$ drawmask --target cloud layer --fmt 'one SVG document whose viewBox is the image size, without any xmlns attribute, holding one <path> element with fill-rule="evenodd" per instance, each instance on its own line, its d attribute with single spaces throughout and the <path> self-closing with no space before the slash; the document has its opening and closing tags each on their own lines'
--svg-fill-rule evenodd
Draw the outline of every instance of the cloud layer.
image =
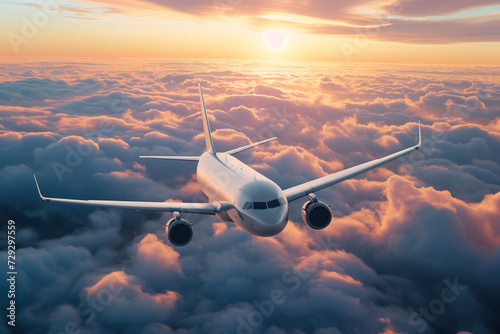
<svg viewBox="0 0 500 334">
<path fill-rule="evenodd" d="M 265 63 L 163 61 L 143 63 L 39 63 L 1 64 L 0 69 L 0 153 L 1 219 L 17 221 L 17 324 L 24 333 L 59 333 L 73 327 L 84 333 L 416 333 L 494 333 L 499 330 L 500 206 L 500 93 L 499 68 L 367 65 L 317 65 Z M 319 198 L 332 206 L 334 221 L 323 231 L 310 231 L 300 219 L 301 200 L 291 204 L 290 224 L 279 236 L 259 239 L 213 217 L 186 215 L 196 231 L 191 245 L 175 249 L 167 243 L 164 226 L 170 216 L 166 214 L 85 208 L 41 202 L 31 176 L 35 173 L 46 196 L 102 199 L 207 201 L 194 181 L 196 166 L 191 162 L 141 161 L 139 155 L 197 155 L 203 151 L 202 124 L 199 112 L 198 82 L 202 83 L 216 146 L 222 151 L 277 135 L 279 140 L 237 156 L 285 188 L 408 147 L 417 141 L 417 121 L 422 121 L 424 144 L 419 152 L 318 193 Z M 8 332 L 5 323 L 0 324 L 0 331 Z"/>
</svg>

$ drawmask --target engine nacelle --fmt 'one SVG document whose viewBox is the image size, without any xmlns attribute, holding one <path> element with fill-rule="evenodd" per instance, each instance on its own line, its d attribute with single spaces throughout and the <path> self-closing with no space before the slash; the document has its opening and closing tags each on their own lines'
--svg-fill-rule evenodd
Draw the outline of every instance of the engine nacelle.
<svg viewBox="0 0 500 334">
<path fill-rule="evenodd" d="M 184 246 L 188 244 L 192 240 L 193 234 L 192 224 L 185 220 L 181 218 L 181 219 L 172 218 L 167 222 L 166 227 L 166 231 L 167 237 L 171 244 L 175 246 Z"/>
<path fill-rule="evenodd" d="M 318 230 L 326 228 L 330 223 L 332 219 L 332 214 L 329 206 L 324 203 L 319 201 L 314 197 L 314 201 L 309 201 L 304 204 L 302 208 L 302 217 L 304 221 L 307 225 L 313 229 Z"/>
</svg>

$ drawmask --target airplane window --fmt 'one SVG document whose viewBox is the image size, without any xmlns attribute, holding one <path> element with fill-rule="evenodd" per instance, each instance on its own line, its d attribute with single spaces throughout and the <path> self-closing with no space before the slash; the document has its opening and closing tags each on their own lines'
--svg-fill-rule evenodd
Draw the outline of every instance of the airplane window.
<svg viewBox="0 0 500 334">
<path fill-rule="evenodd" d="M 247 209 L 248 208 L 248 204 L 251 203 L 247 201 L 247 202 L 244 203 L 243 208 L 243 209 Z"/>
<path fill-rule="evenodd" d="M 274 208 L 280 206 L 280 203 L 278 199 L 273 199 L 275 200 L 268 201 L 267 204 L 269 208 Z"/>
<path fill-rule="evenodd" d="M 285 201 L 284 198 L 278 198 L 278 199 L 281 204 L 281 205 L 285 205 Z"/>
<path fill-rule="evenodd" d="M 252 202 L 248 202 L 247 210 L 248 209 L 252 209 Z"/>
<path fill-rule="evenodd" d="M 253 203 L 254 209 L 259 210 L 267 209 L 267 205 L 266 202 L 255 202 Z"/>
</svg>

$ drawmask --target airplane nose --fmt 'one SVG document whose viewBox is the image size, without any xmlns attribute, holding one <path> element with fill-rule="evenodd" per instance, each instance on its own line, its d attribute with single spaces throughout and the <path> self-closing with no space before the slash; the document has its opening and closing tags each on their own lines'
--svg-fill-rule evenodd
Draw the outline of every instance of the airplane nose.
<svg viewBox="0 0 500 334">
<path fill-rule="evenodd" d="M 265 217 L 260 221 L 264 224 L 268 226 L 274 226 L 281 225 L 281 224 L 283 221 L 283 216 L 281 212 L 280 213 L 272 214 L 273 215 L 270 214 L 266 217 Z"/>
<path fill-rule="evenodd" d="M 284 208 L 274 210 L 269 209 L 261 212 L 259 215 L 254 217 L 255 224 L 259 226 L 257 233 L 261 236 L 273 236 L 281 232 L 285 228 L 288 221 L 288 211 L 286 207 L 282 207 Z"/>
</svg>

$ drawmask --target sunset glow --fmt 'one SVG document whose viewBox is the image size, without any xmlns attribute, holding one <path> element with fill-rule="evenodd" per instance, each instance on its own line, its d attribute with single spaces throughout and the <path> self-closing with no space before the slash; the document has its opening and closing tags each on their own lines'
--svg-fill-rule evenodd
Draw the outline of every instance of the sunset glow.
<svg viewBox="0 0 500 334">
<path fill-rule="evenodd" d="M 286 45 L 287 41 L 287 37 L 285 33 L 279 30 L 268 30 L 263 33 L 263 37 L 267 47 L 271 50 L 274 51 L 278 51 L 283 49 Z"/>
<path fill-rule="evenodd" d="M 273 59 L 311 61 L 470 64 L 498 65 L 500 48 L 499 38 L 500 6 L 486 3 L 461 7 L 450 2 L 437 7 L 431 4 L 425 9 L 409 0 L 399 3 L 380 3 L 371 1 L 351 7 L 348 3 L 337 4 L 333 2 L 326 9 L 314 4 L 270 4 L 265 8 L 251 2 L 223 1 L 211 5 L 168 1 L 163 2 L 131 0 L 124 2 L 105 2 L 97 0 L 69 1 L 63 5 L 56 1 L 38 4 L 27 1 L 0 3 L 1 34 L 6 37 L 1 40 L 0 56 L 89 57 L 107 57 Z"/>
</svg>

